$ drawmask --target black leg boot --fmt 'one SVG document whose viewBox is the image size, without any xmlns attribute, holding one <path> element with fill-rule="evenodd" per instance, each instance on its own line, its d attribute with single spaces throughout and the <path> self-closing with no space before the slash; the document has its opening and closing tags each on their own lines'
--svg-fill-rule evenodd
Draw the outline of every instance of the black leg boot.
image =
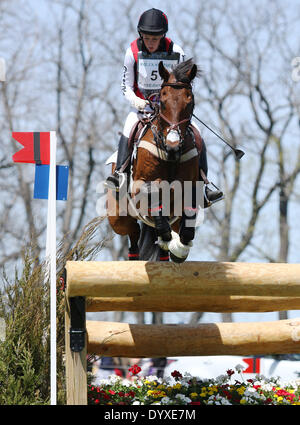
<svg viewBox="0 0 300 425">
<path fill-rule="evenodd" d="M 122 134 L 119 141 L 118 149 L 118 153 L 116 167 L 114 173 L 109 176 L 106 180 L 106 186 L 110 188 L 111 189 L 118 191 L 119 190 L 122 176 L 122 174 L 120 170 L 123 165 L 128 158 L 130 154 L 128 147 L 128 138 L 126 137 Z"/>
</svg>

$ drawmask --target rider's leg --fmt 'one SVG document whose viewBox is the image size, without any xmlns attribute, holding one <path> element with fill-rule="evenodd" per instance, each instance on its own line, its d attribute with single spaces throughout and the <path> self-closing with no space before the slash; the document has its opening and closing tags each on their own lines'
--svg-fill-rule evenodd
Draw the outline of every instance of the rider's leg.
<svg viewBox="0 0 300 425">
<path fill-rule="evenodd" d="M 204 207 L 206 207 L 210 205 L 210 203 L 214 203 L 222 199 L 223 199 L 223 192 L 218 189 L 214 186 L 209 187 L 209 185 L 205 183 L 205 192 Z M 206 146 L 203 139 L 203 144 L 199 159 L 199 170 L 203 170 L 205 176 L 207 176 L 208 170 L 207 157 Z M 203 179 L 200 172 L 200 176 L 199 179 L 203 181 Z"/>
<path fill-rule="evenodd" d="M 134 108 L 128 115 L 126 119 L 122 134 L 119 141 L 118 148 L 118 153 L 115 171 L 112 175 L 108 176 L 107 181 L 108 185 L 113 187 L 117 190 L 119 188 L 120 178 L 120 173 L 119 171 L 129 156 L 130 154 L 128 144 L 128 142 L 131 130 L 134 125 L 138 120 L 138 113 Z"/>
<path fill-rule="evenodd" d="M 223 192 L 216 188 L 213 184 L 212 184 L 209 188 L 208 183 L 205 182 L 205 192 L 204 207 L 210 206 L 211 204 L 220 200 L 223 199 Z M 203 181 L 200 170 L 203 170 L 205 176 L 207 176 L 208 172 L 207 154 L 205 142 L 204 141 L 202 137 L 203 144 L 199 159 L 199 180 Z M 192 120 L 192 125 L 200 132 L 200 130 L 196 123 Z"/>
</svg>

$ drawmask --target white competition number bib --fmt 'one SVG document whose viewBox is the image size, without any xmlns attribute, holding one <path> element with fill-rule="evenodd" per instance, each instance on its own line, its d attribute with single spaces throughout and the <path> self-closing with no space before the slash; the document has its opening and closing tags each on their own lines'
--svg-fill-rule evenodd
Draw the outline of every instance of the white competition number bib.
<svg viewBox="0 0 300 425">
<path fill-rule="evenodd" d="M 162 80 L 159 74 L 158 67 L 160 61 L 163 61 L 164 66 L 170 73 L 172 70 L 172 66 L 179 64 L 179 53 L 174 53 L 169 55 L 165 52 L 159 52 L 155 54 L 149 55 L 139 51 L 138 56 L 137 70 L 138 72 L 138 87 L 142 93 L 148 95 L 155 92 L 159 92 L 162 84 Z"/>
</svg>

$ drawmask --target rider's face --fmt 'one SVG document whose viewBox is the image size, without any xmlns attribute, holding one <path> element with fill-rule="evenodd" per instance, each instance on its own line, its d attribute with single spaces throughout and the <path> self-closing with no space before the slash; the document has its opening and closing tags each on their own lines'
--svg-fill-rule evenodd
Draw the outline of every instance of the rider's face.
<svg viewBox="0 0 300 425">
<path fill-rule="evenodd" d="M 143 34 L 143 32 L 141 35 L 143 40 L 146 47 L 150 53 L 154 53 L 158 48 L 160 43 L 160 41 L 163 37 L 163 35 L 155 36 L 147 34 Z"/>
</svg>

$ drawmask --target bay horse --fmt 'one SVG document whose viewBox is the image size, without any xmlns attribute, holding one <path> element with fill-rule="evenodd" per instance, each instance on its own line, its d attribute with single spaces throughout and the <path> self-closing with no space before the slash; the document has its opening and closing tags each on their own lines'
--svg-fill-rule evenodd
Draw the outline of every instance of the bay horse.
<svg viewBox="0 0 300 425">
<path fill-rule="evenodd" d="M 128 257 L 133 260 L 169 260 L 169 254 L 174 262 L 183 262 L 187 258 L 195 233 L 195 222 L 198 208 L 196 191 L 199 178 L 199 159 L 201 144 L 195 144 L 195 132 L 191 124 L 191 119 L 194 107 L 194 99 L 191 83 L 199 72 L 195 63 L 190 59 L 179 64 L 170 72 L 164 67 L 163 62 L 159 62 L 159 71 L 162 81 L 161 89 L 159 95 L 159 105 L 152 107 L 155 111 L 148 120 L 142 136 L 134 147 L 134 153 L 132 157 L 132 179 L 127 193 L 126 206 L 130 206 L 128 215 L 121 212 L 121 200 L 114 191 L 108 188 L 107 197 L 107 205 L 113 206 L 115 213 L 111 213 L 111 206 L 107 209 L 109 222 L 115 233 L 122 235 L 128 235 L 130 243 Z M 169 210 L 164 207 L 162 200 L 162 187 L 164 183 L 171 185 Z M 176 206 L 174 191 L 175 183 L 182 187 L 179 191 L 180 205 L 180 214 L 174 212 Z M 136 207 L 146 200 L 147 210 L 141 215 Z M 189 200 L 186 204 L 185 182 L 189 182 Z M 132 201 L 138 197 L 140 201 L 132 206 Z M 112 172 L 115 167 L 115 162 L 112 166 Z"/>
</svg>

